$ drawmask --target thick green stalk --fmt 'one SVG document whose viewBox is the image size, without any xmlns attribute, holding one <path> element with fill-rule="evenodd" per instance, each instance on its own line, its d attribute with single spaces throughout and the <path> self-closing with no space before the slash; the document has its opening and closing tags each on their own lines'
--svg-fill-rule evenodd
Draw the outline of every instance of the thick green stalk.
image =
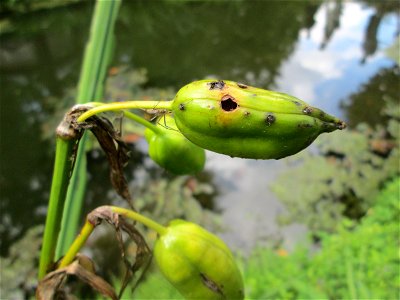
<svg viewBox="0 0 400 300">
<path fill-rule="evenodd" d="M 66 199 L 64 206 L 61 228 L 60 237 L 58 240 L 55 255 L 55 260 L 59 259 L 68 248 L 71 243 L 74 239 L 76 234 L 78 225 L 81 218 L 81 213 L 86 186 L 87 179 L 86 166 L 86 159 L 85 154 L 86 150 L 84 146 L 89 133 L 85 133 L 80 142 L 80 146 L 77 152 L 74 171 L 67 190 Z"/>
<path fill-rule="evenodd" d="M 114 44 L 114 27 L 121 1 L 119 0 L 104 1 L 98 0 L 94 12 L 91 25 L 89 41 L 86 47 L 78 87 L 78 91 L 76 103 L 84 103 L 89 100 L 94 101 L 99 100 L 103 98 L 104 86 L 107 70 L 113 52 Z M 86 186 L 86 168 L 85 145 L 86 138 L 84 136 L 80 143 L 74 172 L 72 176 L 64 208 L 64 214 L 62 220 L 62 225 L 57 247 L 56 260 L 65 253 L 71 244 L 78 229 Z"/>
<path fill-rule="evenodd" d="M 39 279 L 41 279 L 47 272 L 53 261 L 57 238 L 59 233 L 63 208 L 63 201 L 65 198 L 69 181 L 69 175 L 72 169 L 72 165 L 71 156 L 73 152 L 73 148 L 76 140 L 57 137 L 56 144 L 56 152 L 55 159 L 50 197 L 42 248 L 41 253 L 39 269 Z"/>
</svg>

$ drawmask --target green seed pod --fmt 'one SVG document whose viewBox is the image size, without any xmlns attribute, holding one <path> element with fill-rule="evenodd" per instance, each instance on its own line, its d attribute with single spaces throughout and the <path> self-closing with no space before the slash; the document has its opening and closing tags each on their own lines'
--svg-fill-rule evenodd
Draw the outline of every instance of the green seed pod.
<svg viewBox="0 0 400 300">
<path fill-rule="evenodd" d="M 239 270 L 229 249 L 223 241 L 203 228 L 195 224 L 181 220 L 174 220 L 169 225 L 166 232 L 157 239 L 154 249 L 154 255 L 159 266 L 163 274 L 174 287 L 187 299 L 244 299 L 244 284 Z"/>
<path fill-rule="evenodd" d="M 154 161 L 162 167 L 171 172 L 178 175 L 195 173 L 200 171 L 204 168 L 205 160 L 205 150 L 195 145 L 182 135 L 176 127 L 174 119 L 169 115 L 165 115 L 159 120 L 159 124 L 157 126 L 158 130 L 155 132 L 148 128 L 146 128 L 145 137 L 149 144 L 149 155 Z"/>
<path fill-rule="evenodd" d="M 261 159 L 279 159 L 297 153 L 312 143 L 319 134 L 345 128 L 344 122 L 296 98 L 286 94 L 265 90 L 230 81 L 201 80 L 189 84 L 180 89 L 173 101 L 172 108 L 176 124 L 181 132 L 192 142 L 203 148 L 234 157 Z"/>
</svg>

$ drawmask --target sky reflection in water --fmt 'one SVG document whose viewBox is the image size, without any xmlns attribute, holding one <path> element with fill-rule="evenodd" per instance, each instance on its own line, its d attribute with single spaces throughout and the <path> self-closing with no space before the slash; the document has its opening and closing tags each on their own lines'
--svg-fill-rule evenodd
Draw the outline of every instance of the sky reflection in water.
<svg viewBox="0 0 400 300">
<path fill-rule="evenodd" d="M 378 51 L 370 57 L 363 63 L 364 56 L 363 45 L 369 18 L 374 14 L 374 9 L 366 8 L 357 3 L 346 3 L 343 7 L 343 11 L 340 17 L 340 26 L 334 32 L 327 45 L 321 49 L 325 39 L 324 33 L 327 21 L 327 10 L 332 9 L 329 4 L 321 5 L 315 17 L 315 24 L 310 31 L 302 29 L 295 52 L 281 67 L 281 74 L 277 84 L 279 89 L 311 103 L 318 102 L 318 106 L 331 114 L 341 117 L 343 116 L 338 103 L 357 90 L 361 84 L 366 82 L 383 67 L 392 67 L 395 63 L 383 53 L 384 49 L 392 45 L 397 29 L 397 20 L 395 14 L 387 15 L 381 23 L 378 33 Z"/>
</svg>

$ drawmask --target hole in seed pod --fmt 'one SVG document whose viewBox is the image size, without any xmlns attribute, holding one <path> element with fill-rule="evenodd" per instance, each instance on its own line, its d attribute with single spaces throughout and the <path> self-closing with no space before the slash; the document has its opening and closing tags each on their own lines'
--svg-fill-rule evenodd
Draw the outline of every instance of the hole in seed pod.
<svg viewBox="0 0 400 300">
<path fill-rule="evenodd" d="M 184 104 L 179 104 L 179 110 L 183 111 L 184 109 L 185 111 L 185 107 Z"/>
<path fill-rule="evenodd" d="M 221 100 L 221 108 L 225 111 L 231 111 L 235 110 L 238 106 L 238 105 L 235 101 L 233 97 L 229 95 L 225 95 Z"/>
</svg>

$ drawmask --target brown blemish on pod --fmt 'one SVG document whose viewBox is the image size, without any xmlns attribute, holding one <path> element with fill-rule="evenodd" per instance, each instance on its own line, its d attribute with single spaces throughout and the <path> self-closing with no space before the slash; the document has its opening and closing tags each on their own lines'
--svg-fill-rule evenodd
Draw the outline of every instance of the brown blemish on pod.
<svg viewBox="0 0 400 300">
<path fill-rule="evenodd" d="M 217 80 L 219 81 L 216 81 L 208 83 L 206 84 L 210 86 L 209 90 L 213 90 L 217 89 L 222 90 L 225 86 L 225 82 L 221 80 Z"/>
<path fill-rule="evenodd" d="M 240 83 L 237 83 L 238 87 L 244 89 L 248 88 L 248 86 L 244 84 Z"/>
<path fill-rule="evenodd" d="M 245 117 L 249 117 L 251 113 L 249 111 L 245 111 L 244 114 Z"/>
<path fill-rule="evenodd" d="M 179 110 L 184 111 L 185 109 L 185 105 L 181 103 L 180 105 L 179 103 Z"/>
<path fill-rule="evenodd" d="M 225 111 L 231 111 L 235 110 L 238 106 L 237 102 L 236 102 L 235 98 L 230 95 L 224 95 L 221 100 L 221 108 Z"/>
<path fill-rule="evenodd" d="M 219 287 L 217 283 L 213 281 L 204 274 L 202 273 L 200 273 L 200 278 L 201 276 L 202 281 L 206 287 L 212 291 L 221 295 L 225 298 L 221 288 Z"/>
<path fill-rule="evenodd" d="M 313 111 L 313 108 L 311 107 L 306 107 L 303 109 L 303 113 L 308 114 L 306 115 L 310 115 Z"/>
<path fill-rule="evenodd" d="M 276 117 L 273 114 L 269 113 L 269 115 L 268 113 L 265 119 L 265 121 L 269 127 L 271 125 L 276 121 Z"/>
</svg>

